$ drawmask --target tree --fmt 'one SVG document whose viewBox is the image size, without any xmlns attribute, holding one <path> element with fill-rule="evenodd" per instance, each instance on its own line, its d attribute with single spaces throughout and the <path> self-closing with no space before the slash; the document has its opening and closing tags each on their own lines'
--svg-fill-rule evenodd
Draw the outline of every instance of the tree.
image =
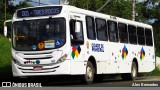
<svg viewBox="0 0 160 90">
<path fill-rule="evenodd" d="M 26 0 L 19 2 L 19 4 L 15 6 L 14 5 L 12 1 L 15 1 L 13 0 L 6 0 L 6 12 L 7 10 L 6 15 L 6 19 L 11 19 L 16 9 L 27 7 L 31 6 L 27 1 L 29 0 Z M 3 25 L 5 18 L 4 19 L 5 15 L 4 17 L 5 9 L 5 0 L 0 0 L 0 14 L 1 12 L 0 17 L 0 34 L 3 34 Z"/>
<path fill-rule="evenodd" d="M 131 6 L 131 2 L 124 0 L 112 0 L 102 9 L 101 13 L 107 14 L 120 17 L 128 19 L 131 19 L 131 12 L 132 8 Z M 70 5 L 71 5 L 81 8 L 90 10 L 95 11 L 96 11 L 108 0 L 68 0 L 70 1 Z"/>
<path fill-rule="evenodd" d="M 140 10 L 142 10 L 142 13 L 144 17 L 147 21 L 150 20 L 155 20 L 155 22 L 151 23 L 149 23 L 153 26 L 154 38 L 154 42 L 156 50 L 156 53 L 159 57 L 160 55 L 160 5 L 159 7 L 160 3 L 160 2 L 157 1 L 159 0 L 153 0 L 152 2 L 149 0 L 143 4 L 147 5 L 145 6 L 147 7 L 144 7 Z"/>
</svg>

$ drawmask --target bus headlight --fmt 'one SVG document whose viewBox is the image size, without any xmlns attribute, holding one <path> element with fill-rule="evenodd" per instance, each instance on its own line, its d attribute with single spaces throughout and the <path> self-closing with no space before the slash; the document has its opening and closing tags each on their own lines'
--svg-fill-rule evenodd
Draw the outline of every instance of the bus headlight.
<svg viewBox="0 0 160 90">
<path fill-rule="evenodd" d="M 18 65 L 21 66 L 21 63 L 19 61 L 12 57 L 13 62 Z"/>
<path fill-rule="evenodd" d="M 57 60 L 57 63 L 60 63 L 65 61 L 67 57 L 67 54 L 64 54 L 62 57 Z"/>
</svg>

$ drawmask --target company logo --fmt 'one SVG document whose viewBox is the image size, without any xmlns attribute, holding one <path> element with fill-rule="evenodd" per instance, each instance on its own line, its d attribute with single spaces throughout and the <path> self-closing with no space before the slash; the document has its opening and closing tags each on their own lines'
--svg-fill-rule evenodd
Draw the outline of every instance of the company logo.
<svg viewBox="0 0 160 90">
<path fill-rule="evenodd" d="M 97 52 L 104 52 L 104 45 L 102 44 L 98 44 L 92 43 L 92 51 Z"/>
<path fill-rule="evenodd" d="M 2 87 L 11 87 L 11 82 L 2 82 Z"/>
<path fill-rule="evenodd" d="M 128 51 L 126 46 L 125 44 L 122 50 L 122 59 L 126 59 L 127 55 L 128 55 Z"/>
<path fill-rule="evenodd" d="M 79 53 L 80 55 L 81 50 L 80 46 L 76 45 L 77 46 L 72 46 L 72 57 L 74 60 L 75 55 L 78 59 Z"/>
<path fill-rule="evenodd" d="M 9 87 L 42 87 L 41 83 L 22 83 L 8 82 L 2 82 L 2 87 L 8 88 Z"/>
<path fill-rule="evenodd" d="M 143 60 L 145 56 L 145 52 L 143 48 L 143 46 L 140 52 L 140 60 Z"/>
<path fill-rule="evenodd" d="M 27 60 L 23 62 L 25 63 L 23 64 L 40 64 L 40 60 L 33 61 L 29 60 Z"/>
</svg>

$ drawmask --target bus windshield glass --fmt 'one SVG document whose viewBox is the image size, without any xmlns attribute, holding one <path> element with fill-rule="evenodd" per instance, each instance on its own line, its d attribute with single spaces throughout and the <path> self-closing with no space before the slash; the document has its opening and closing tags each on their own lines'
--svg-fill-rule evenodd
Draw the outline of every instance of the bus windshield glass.
<svg viewBox="0 0 160 90">
<path fill-rule="evenodd" d="M 66 40 L 66 29 L 65 19 L 63 18 L 48 18 L 48 19 L 30 20 L 17 21 L 13 23 L 13 48 L 20 51 L 35 51 L 46 50 L 59 48 L 63 46 L 65 44 Z"/>
</svg>

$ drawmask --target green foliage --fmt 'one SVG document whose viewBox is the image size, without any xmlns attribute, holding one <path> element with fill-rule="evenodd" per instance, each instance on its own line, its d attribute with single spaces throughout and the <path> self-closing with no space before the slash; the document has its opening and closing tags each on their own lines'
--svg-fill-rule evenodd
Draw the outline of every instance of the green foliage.
<svg viewBox="0 0 160 90">
<path fill-rule="evenodd" d="M 157 66 L 152 72 L 146 73 L 141 74 L 140 76 L 160 76 L 160 70 Z"/>
<path fill-rule="evenodd" d="M 6 38 L 4 38 L 1 34 L 0 37 L 0 68 L 7 66 L 7 65 L 11 65 L 11 42 Z"/>
<path fill-rule="evenodd" d="M 156 50 L 156 55 L 160 57 L 160 18 L 159 20 L 152 24 L 152 25 L 154 28 L 154 42 Z"/>
<path fill-rule="evenodd" d="M 109 14 L 110 15 L 119 17 L 127 19 L 130 19 L 131 21 L 132 17 L 132 1 L 130 0 L 110 0 L 110 1 L 100 12 L 105 14 Z M 68 0 L 70 1 L 70 5 L 71 5 L 81 8 L 90 10 L 95 11 L 96 11 L 104 5 L 105 2 L 106 4 L 107 0 Z M 136 3 L 136 14 L 137 12 L 138 16 L 136 16 L 136 21 L 146 22 L 145 17 L 142 16 L 145 15 L 141 12 L 144 10 L 146 10 L 146 4 L 148 3 L 143 2 L 145 3 L 141 2 L 143 3 Z"/>
<path fill-rule="evenodd" d="M 32 6 L 26 1 L 28 0 L 21 1 L 18 5 L 14 6 L 12 2 L 10 2 L 14 0 L 7 0 L 6 5 L 6 10 L 7 14 L 6 12 L 6 18 L 7 20 L 12 18 L 14 13 L 16 9 L 27 7 Z M 5 10 L 5 5 L 4 0 L 0 0 L 0 14 L 1 12 L 0 17 L 0 34 L 3 34 L 3 25 L 5 18 L 5 12 L 4 14 Z"/>
<path fill-rule="evenodd" d="M 28 2 L 27 0 L 23 0 L 25 1 L 20 1 L 18 5 L 15 6 L 16 8 L 17 9 L 29 7 L 31 7 L 31 6 Z"/>
<path fill-rule="evenodd" d="M 110 2 L 109 5 L 108 5 L 103 9 L 102 13 L 104 13 L 115 16 L 127 19 L 131 19 L 132 15 L 132 7 L 131 2 L 124 0 L 117 0 Z"/>
<path fill-rule="evenodd" d="M 96 11 L 96 8 L 97 2 L 101 1 L 99 0 L 69 0 L 70 4 L 71 5 L 81 8 L 90 10 L 95 11 Z"/>
<path fill-rule="evenodd" d="M 4 38 L 1 34 L 0 37 L 0 80 L 10 80 L 12 76 L 11 61 L 11 42 L 6 38 Z"/>
</svg>

